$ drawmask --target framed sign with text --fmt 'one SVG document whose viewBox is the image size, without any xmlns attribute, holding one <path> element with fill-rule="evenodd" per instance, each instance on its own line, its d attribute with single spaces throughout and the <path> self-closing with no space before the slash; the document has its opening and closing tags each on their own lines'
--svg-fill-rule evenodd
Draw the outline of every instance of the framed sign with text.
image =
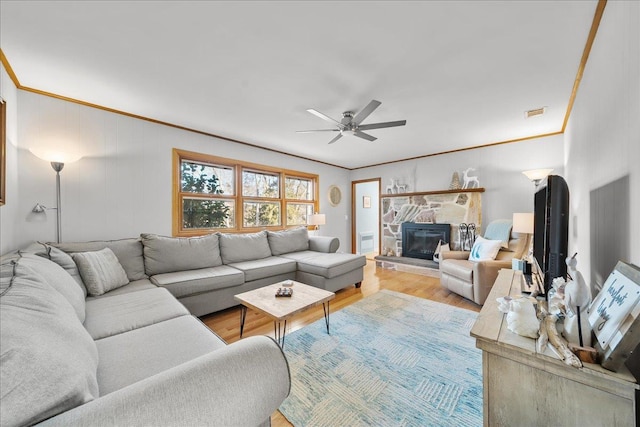
<svg viewBox="0 0 640 427">
<path fill-rule="evenodd" d="M 589 308 L 589 322 L 596 337 L 598 350 L 602 353 L 602 367 L 617 371 L 637 344 L 640 338 L 640 269 L 634 265 L 619 261 L 605 282 L 600 292 L 592 302 Z"/>
</svg>

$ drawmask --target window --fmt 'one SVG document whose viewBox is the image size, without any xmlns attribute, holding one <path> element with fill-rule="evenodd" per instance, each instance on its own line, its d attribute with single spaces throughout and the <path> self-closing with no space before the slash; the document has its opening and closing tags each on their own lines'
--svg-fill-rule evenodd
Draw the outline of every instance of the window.
<svg viewBox="0 0 640 427">
<path fill-rule="evenodd" d="M 287 224 L 292 225 L 306 225 L 308 216 L 313 214 L 317 210 L 314 201 L 315 194 L 314 189 L 318 186 L 314 185 L 316 181 L 308 178 L 286 176 L 285 181 L 285 196 L 287 200 L 286 205 Z"/>
<path fill-rule="evenodd" d="M 173 234 L 179 236 L 200 235 L 212 230 L 249 232 L 264 229 L 279 229 L 307 224 L 307 217 L 317 211 L 318 203 L 318 176 L 307 173 L 280 169 L 224 158 L 174 149 L 174 189 Z"/>
</svg>

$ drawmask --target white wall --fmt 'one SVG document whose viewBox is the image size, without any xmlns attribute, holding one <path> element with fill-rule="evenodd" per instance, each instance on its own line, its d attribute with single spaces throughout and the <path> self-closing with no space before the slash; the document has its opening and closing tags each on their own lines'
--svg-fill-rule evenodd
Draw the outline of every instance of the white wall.
<svg viewBox="0 0 640 427">
<path fill-rule="evenodd" d="M 629 239 L 628 258 L 624 260 L 640 266 L 640 156 L 640 3 L 635 1 L 608 2 L 589 58 L 565 135 L 566 176 L 570 191 L 571 208 L 570 227 L 570 253 L 578 252 L 578 268 L 593 287 L 606 278 L 606 272 L 598 272 L 604 277 L 595 277 L 591 263 L 592 254 L 591 241 L 590 192 L 625 176 L 629 179 L 629 200 L 621 200 L 619 205 L 614 204 L 608 208 L 614 210 L 628 205 L 630 224 L 611 224 L 611 227 L 624 227 L 628 229 Z"/>
<path fill-rule="evenodd" d="M 29 213 L 36 202 L 55 207 L 55 173 L 48 163 L 34 156 L 28 149 L 43 145 L 81 152 L 84 157 L 77 162 L 66 165 L 61 173 L 63 214 L 62 235 L 64 241 L 99 239 L 112 239 L 136 236 L 143 232 L 170 235 L 172 226 L 172 147 L 317 174 L 320 178 L 320 212 L 327 214 L 327 223 L 323 228 L 323 234 L 335 236 L 341 240 L 341 251 L 350 252 L 350 203 L 345 199 L 336 207 L 331 207 L 327 200 L 328 187 L 333 184 L 339 186 L 346 196 L 350 190 L 349 171 L 165 126 L 24 91 L 19 90 L 18 168 L 19 172 L 18 189 L 20 196 L 17 206 L 18 215 L 2 218 L 3 236 L 5 228 L 15 228 L 16 233 L 3 243 L 3 251 L 16 248 L 34 240 L 50 241 L 55 239 L 55 211 L 50 211 L 43 222 L 40 216 Z M 17 179 L 13 177 L 11 187 Z"/>
<path fill-rule="evenodd" d="M 484 227 L 494 219 L 512 218 L 513 212 L 533 212 L 534 185 L 521 172 L 528 169 L 545 168 L 554 168 L 554 174 L 563 175 L 563 134 L 549 137 L 476 149 L 356 170 L 351 175 L 352 180 L 382 177 L 382 192 L 392 179 L 398 179 L 409 185 L 409 192 L 448 190 L 453 173 L 457 170 L 462 180 L 462 171 L 470 167 L 477 169 L 469 175 L 477 175 L 481 186 L 485 188 L 482 198 L 482 222 Z"/>
<path fill-rule="evenodd" d="M 17 136 L 18 128 L 18 100 L 17 90 L 15 86 L 2 65 L 0 65 L 0 95 L 6 102 L 6 165 L 5 205 L 0 206 L 0 254 L 4 253 L 11 249 L 19 233 L 15 226 L 16 219 L 19 215 L 18 160 Z"/>
</svg>

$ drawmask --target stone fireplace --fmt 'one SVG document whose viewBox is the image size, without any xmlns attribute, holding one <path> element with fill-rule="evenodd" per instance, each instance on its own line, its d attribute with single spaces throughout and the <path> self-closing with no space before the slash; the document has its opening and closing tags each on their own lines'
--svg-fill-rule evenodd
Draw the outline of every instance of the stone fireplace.
<svg viewBox="0 0 640 427">
<path fill-rule="evenodd" d="M 402 249 L 402 232 L 401 225 L 405 222 L 427 224 L 450 224 L 450 241 L 451 249 L 457 250 L 461 248 L 459 227 L 460 223 L 475 224 L 478 234 L 482 228 L 481 219 L 481 194 L 485 189 L 476 189 L 446 190 L 434 192 L 384 195 L 381 196 L 382 224 L 382 256 L 399 257 L 403 256 Z"/>
<path fill-rule="evenodd" d="M 402 238 L 402 256 L 407 257 L 433 260 L 433 255 L 440 240 L 448 243 L 450 240 L 451 229 L 450 224 L 443 224 L 421 223 L 405 222 L 401 224 Z"/>
</svg>

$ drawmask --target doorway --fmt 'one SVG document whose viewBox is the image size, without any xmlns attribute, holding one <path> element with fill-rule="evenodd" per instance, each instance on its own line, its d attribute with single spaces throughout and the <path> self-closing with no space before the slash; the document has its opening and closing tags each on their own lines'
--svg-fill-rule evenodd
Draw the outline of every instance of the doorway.
<svg viewBox="0 0 640 427">
<path fill-rule="evenodd" d="M 365 255 L 368 259 L 372 259 L 380 253 L 380 232 L 381 228 L 380 215 L 380 202 L 381 178 L 374 178 L 365 180 L 352 181 L 352 247 L 354 253 Z"/>
</svg>

